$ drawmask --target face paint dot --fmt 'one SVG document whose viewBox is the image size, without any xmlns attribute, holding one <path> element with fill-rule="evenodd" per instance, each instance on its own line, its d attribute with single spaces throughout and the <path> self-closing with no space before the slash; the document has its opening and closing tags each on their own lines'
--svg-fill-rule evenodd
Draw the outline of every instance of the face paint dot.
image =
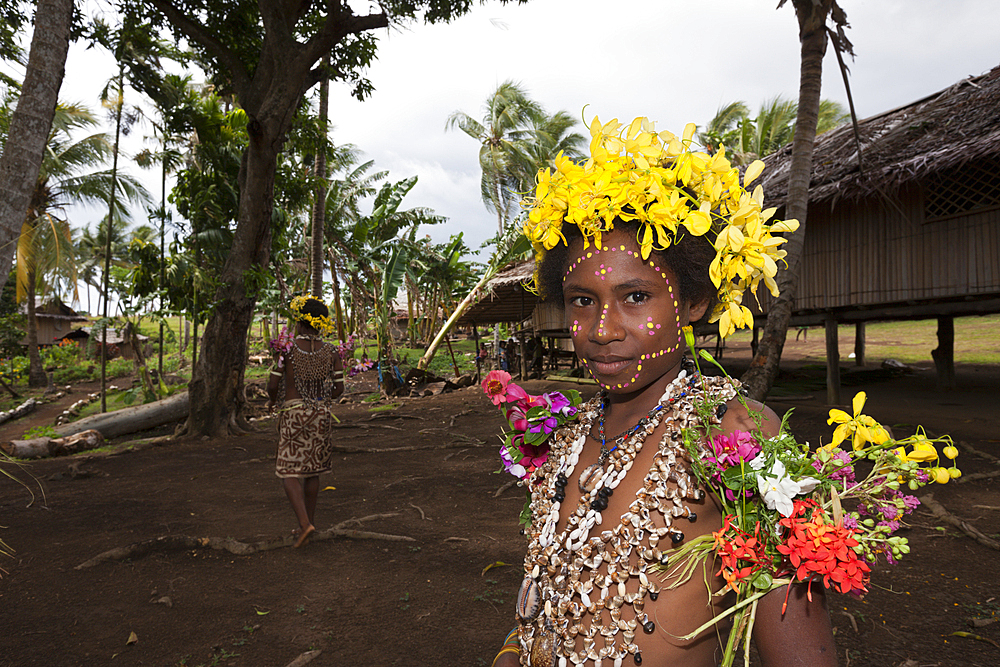
<svg viewBox="0 0 1000 667">
<path fill-rule="evenodd" d="M 660 329 L 661 327 L 661 325 L 660 324 L 656 324 L 655 327 L 656 329 Z"/>
</svg>

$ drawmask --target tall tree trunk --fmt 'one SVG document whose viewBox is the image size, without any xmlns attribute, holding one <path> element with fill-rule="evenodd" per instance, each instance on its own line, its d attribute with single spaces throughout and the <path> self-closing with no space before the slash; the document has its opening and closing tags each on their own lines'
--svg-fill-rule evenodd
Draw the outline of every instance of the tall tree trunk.
<svg viewBox="0 0 1000 667">
<path fill-rule="evenodd" d="M 271 241 L 271 219 L 277 154 L 281 146 L 280 136 L 268 136 L 260 124 L 252 120 L 249 127 L 250 145 L 244 154 L 239 177 L 241 196 L 239 218 L 231 252 L 224 265 L 214 300 L 214 308 L 205 328 L 202 348 L 189 385 L 191 407 L 186 427 L 187 433 L 216 436 L 240 432 L 251 429 L 243 414 L 246 401 L 243 389 L 246 357 L 246 332 L 251 325 L 256 301 L 255 295 L 248 292 L 245 277 L 251 270 L 263 270 L 268 266 Z"/>
<path fill-rule="evenodd" d="M 115 114 L 116 124 L 115 139 L 113 147 L 113 161 L 111 175 L 111 190 L 108 202 L 109 209 L 106 227 L 104 274 L 104 288 L 105 296 L 103 314 L 103 318 L 105 322 L 102 333 L 101 376 L 101 412 L 107 412 L 106 389 L 107 339 L 109 324 L 110 268 L 112 245 L 113 222 L 115 213 L 117 175 L 124 95 L 123 85 L 124 77 L 124 62 L 119 64 L 117 95 Z"/>
<path fill-rule="evenodd" d="M 14 249 L 37 179 L 49 134 L 60 88 L 63 79 L 73 10 L 73 0 L 39 0 L 35 14 L 35 24 L 24 81 L 0 159 L 0 248 Z M 7 282 L 8 272 L 4 272 L 3 282 Z M 7 253 L 8 260 L 14 256 L 12 251 Z"/>
<path fill-rule="evenodd" d="M 323 294 L 323 247 L 327 190 L 326 171 L 327 125 L 327 118 L 329 110 L 329 77 L 324 75 L 320 82 L 319 99 L 319 123 L 321 139 L 317 148 L 315 163 L 315 174 L 317 183 L 312 220 L 311 255 L 312 279 L 312 296 L 322 299 Z M 324 60 L 324 66 L 329 66 L 329 55 Z"/>
<path fill-rule="evenodd" d="M 26 329 L 27 347 L 29 362 L 29 374 L 28 381 L 29 387 L 46 387 L 48 383 L 48 378 L 42 366 L 38 344 L 38 336 L 35 301 L 36 295 L 36 271 L 31 267 L 27 273 L 26 294 L 26 302 L 27 318 Z"/>
<path fill-rule="evenodd" d="M 159 287 L 161 295 L 159 304 L 161 311 L 163 307 L 162 296 L 165 284 L 165 241 L 166 207 L 167 153 L 167 138 L 164 132 L 163 143 L 163 155 L 161 177 L 161 197 L 160 240 L 160 256 Z M 160 313 L 158 358 L 158 380 L 162 383 L 164 358 L 164 329 L 163 312 Z"/>
<path fill-rule="evenodd" d="M 788 269 L 779 272 L 776 279 L 781 295 L 771 302 L 758 349 L 749 368 L 742 378 L 751 398 L 762 400 L 768 393 L 777 374 L 800 276 L 803 244 L 806 232 L 806 220 L 813 153 L 819 110 L 822 73 L 822 62 L 827 43 L 825 22 L 834 0 L 792 0 L 800 28 L 801 59 L 799 100 L 792 151 L 785 218 L 799 220 L 800 226 L 797 231 L 788 235 L 788 241 L 784 246 L 787 252 Z"/>
</svg>

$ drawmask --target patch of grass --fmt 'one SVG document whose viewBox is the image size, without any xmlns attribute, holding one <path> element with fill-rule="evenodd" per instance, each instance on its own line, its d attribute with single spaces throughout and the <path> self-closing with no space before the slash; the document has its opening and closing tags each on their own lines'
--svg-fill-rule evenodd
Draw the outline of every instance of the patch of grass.
<svg viewBox="0 0 1000 667">
<path fill-rule="evenodd" d="M 374 406 L 369 408 L 369 412 L 382 412 L 396 410 L 399 406 L 399 404 L 394 403 L 390 403 L 385 405 L 379 406 Z"/>
<path fill-rule="evenodd" d="M 58 438 L 59 435 L 52 426 L 46 425 L 41 426 L 37 426 L 27 430 L 24 434 L 24 438 L 26 440 L 45 437 L 52 438 Z"/>
</svg>

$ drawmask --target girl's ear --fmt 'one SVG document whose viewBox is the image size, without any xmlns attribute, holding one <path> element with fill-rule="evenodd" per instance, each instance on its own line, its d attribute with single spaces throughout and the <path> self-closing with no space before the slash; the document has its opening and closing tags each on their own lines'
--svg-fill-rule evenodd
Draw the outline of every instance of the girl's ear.
<svg viewBox="0 0 1000 667">
<path fill-rule="evenodd" d="M 706 313 L 708 308 L 709 300 L 705 299 L 697 303 L 692 303 L 688 305 L 688 324 L 692 324 L 702 319 Z"/>
</svg>

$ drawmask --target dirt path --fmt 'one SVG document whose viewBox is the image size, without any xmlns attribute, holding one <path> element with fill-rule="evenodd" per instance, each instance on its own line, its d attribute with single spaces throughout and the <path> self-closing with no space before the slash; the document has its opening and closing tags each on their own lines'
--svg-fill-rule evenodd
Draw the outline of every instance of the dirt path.
<svg viewBox="0 0 1000 667">
<path fill-rule="evenodd" d="M 321 530 L 349 519 L 380 515 L 357 528 L 411 537 L 413 541 L 333 539 L 241 556 L 218 550 L 185 548 L 75 569 L 100 552 L 164 536 L 217 537 L 253 542 L 287 537 L 295 523 L 273 472 L 273 424 L 260 422 L 261 432 L 222 440 L 188 440 L 118 455 L 39 461 L 17 474 L 37 492 L 33 505 L 26 489 L 4 479 L 0 486 L 0 537 L 18 551 L 13 558 L 2 558 L 0 666 L 63 665 L 286 665 L 308 650 L 322 651 L 309 665 L 489 665 L 502 637 L 510 628 L 524 545 L 515 521 L 524 497 L 516 487 L 494 498 L 502 483 L 496 450 L 501 417 L 476 387 L 437 397 L 404 401 L 395 411 L 372 413 L 364 402 L 339 407 L 341 444 L 372 450 L 408 446 L 449 448 L 339 455 L 335 472 L 323 478 L 317 519 Z M 930 514 L 918 511 L 907 533 L 915 552 L 896 567 L 879 570 L 866 600 L 831 597 L 841 665 L 997 665 L 1000 659 L 1000 623 L 972 631 L 967 622 L 999 611 L 998 554 L 949 528 L 943 531 Z M 850 380 L 869 393 L 868 411 L 904 433 L 920 422 L 933 432 L 949 432 L 980 450 L 1000 457 L 997 427 L 998 370 L 964 367 L 958 372 L 963 391 L 937 395 L 929 371 L 888 381 L 862 375 Z M 794 406 L 793 428 L 812 442 L 829 438 L 820 370 L 788 372 L 781 383 L 790 398 L 771 403 L 780 413 Z M 935 496 L 947 509 L 994 538 L 1000 533 L 1000 501 L 994 479 L 934 488 Z M 964 453 L 961 462 L 966 474 L 997 469 L 992 462 Z M 955 631 L 977 632 L 984 640 L 952 636 Z M 531 381 L 529 391 L 538 392 L 556 385 Z"/>
</svg>

